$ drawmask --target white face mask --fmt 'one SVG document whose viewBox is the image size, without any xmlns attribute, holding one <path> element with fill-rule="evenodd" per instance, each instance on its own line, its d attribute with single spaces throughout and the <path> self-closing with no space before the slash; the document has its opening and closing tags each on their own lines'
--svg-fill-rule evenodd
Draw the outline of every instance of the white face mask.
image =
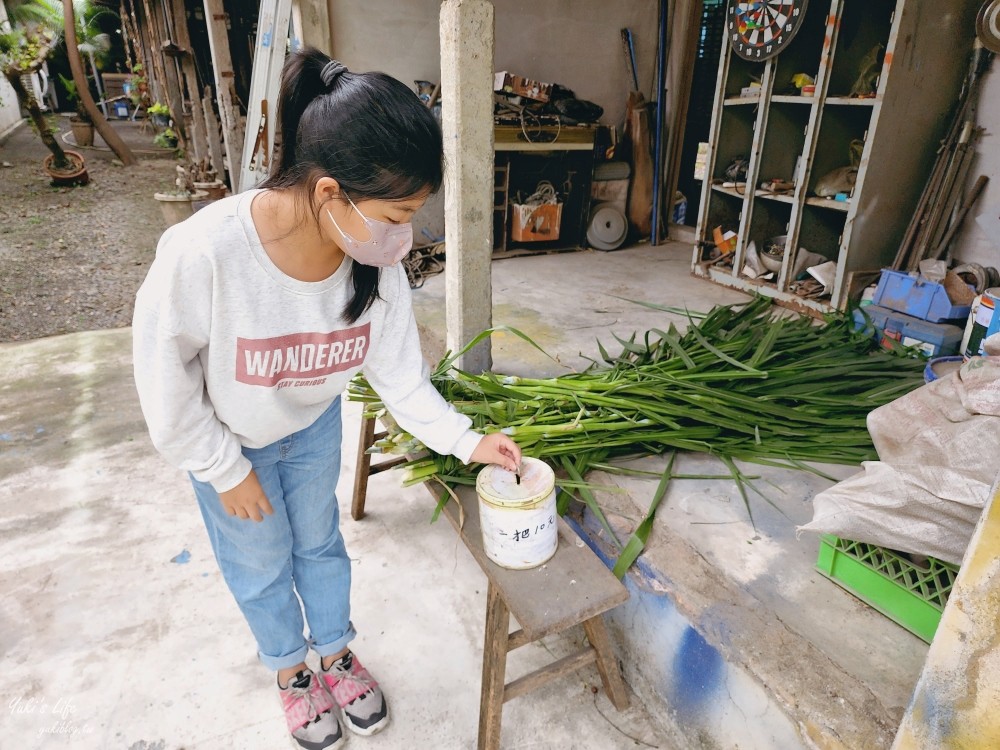
<svg viewBox="0 0 1000 750">
<path fill-rule="evenodd" d="M 343 231 L 338 225 L 331 212 L 327 210 L 328 215 L 344 241 L 344 252 L 354 260 L 364 265 L 383 267 L 393 265 L 401 261 L 412 248 L 413 236 L 412 223 L 394 224 L 365 217 L 349 197 L 345 194 L 352 207 L 364 221 L 370 235 L 366 241 L 359 240 Z"/>
</svg>

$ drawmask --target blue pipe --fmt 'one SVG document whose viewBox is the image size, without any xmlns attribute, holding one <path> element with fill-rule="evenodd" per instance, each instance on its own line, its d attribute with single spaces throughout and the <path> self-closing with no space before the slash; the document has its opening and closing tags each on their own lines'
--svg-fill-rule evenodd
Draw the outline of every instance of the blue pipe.
<svg viewBox="0 0 1000 750">
<path fill-rule="evenodd" d="M 658 244 L 660 237 L 659 224 L 660 226 L 661 202 L 660 195 L 662 188 L 663 154 L 663 128 L 665 116 L 664 90 L 665 86 L 667 47 L 667 26 L 669 7 L 668 0 L 659 0 L 659 36 L 657 58 L 655 131 L 654 136 L 654 168 L 652 198 L 652 223 L 650 240 L 652 245 Z"/>
</svg>

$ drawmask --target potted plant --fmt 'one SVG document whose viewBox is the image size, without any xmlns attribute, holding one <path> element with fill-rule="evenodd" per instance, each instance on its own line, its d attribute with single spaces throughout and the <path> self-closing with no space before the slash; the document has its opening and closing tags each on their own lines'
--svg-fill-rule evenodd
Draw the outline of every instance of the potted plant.
<svg viewBox="0 0 1000 750">
<path fill-rule="evenodd" d="M 154 193 L 154 197 L 159 203 L 161 211 L 169 227 L 190 217 L 194 211 L 193 202 L 205 200 L 208 196 L 207 192 L 195 189 L 189 173 L 183 166 L 176 165 L 175 190 Z"/>
<path fill-rule="evenodd" d="M 67 97 L 75 109 L 75 113 L 69 121 L 76 145 L 82 147 L 89 147 L 93 145 L 94 137 L 94 125 L 89 115 L 84 107 L 78 95 L 75 82 L 60 74 L 59 77 L 66 91 Z"/>
<path fill-rule="evenodd" d="M 170 111 L 168 107 L 160 102 L 156 102 L 147 108 L 147 112 L 152 119 L 154 126 L 166 128 L 170 125 Z"/>
<path fill-rule="evenodd" d="M 227 190 L 226 183 L 218 179 L 216 171 L 212 165 L 210 158 L 207 156 L 198 161 L 192 161 L 188 169 L 194 188 L 206 192 L 208 196 L 207 200 L 212 201 L 224 198 Z"/>
<path fill-rule="evenodd" d="M 153 144 L 163 149 L 173 150 L 177 148 L 178 142 L 176 134 L 171 127 L 167 127 L 153 138 Z"/>
<path fill-rule="evenodd" d="M 132 67 L 130 75 L 124 84 L 125 94 L 129 97 L 133 104 L 133 106 L 137 108 L 146 104 L 146 98 L 148 94 L 148 82 L 144 74 L 144 69 L 142 63 L 137 63 Z"/>
<path fill-rule="evenodd" d="M 59 6 L 48 0 L 28 0 L 10 9 L 10 25 L 0 31 L 0 71 L 10 84 L 23 108 L 27 110 L 35 130 L 50 152 L 44 161 L 43 167 L 54 185 L 86 185 L 89 181 L 83 154 L 63 148 L 55 136 L 56 132 L 46 120 L 31 88 L 25 85 L 24 80 L 39 69 L 60 40 L 62 14 Z"/>
</svg>

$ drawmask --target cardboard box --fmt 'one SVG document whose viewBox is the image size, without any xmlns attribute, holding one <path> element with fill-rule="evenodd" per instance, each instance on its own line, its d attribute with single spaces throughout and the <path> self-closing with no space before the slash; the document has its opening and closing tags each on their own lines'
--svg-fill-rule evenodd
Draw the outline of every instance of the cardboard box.
<svg viewBox="0 0 1000 750">
<path fill-rule="evenodd" d="M 494 85 L 494 90 L 528 98 L 543 102 L 548 102 L 552 93 L 553 84 L 541 82 L 515 75 L 506 71 L 495 72 Z"/>
<path fill-rule="evenodd" d="M 562 208 L 562 203 L 532 205 L 525 205 L 512 203 L 512 231 L 511 236 L 513 241 L 522 242 L 533 242 L 559 240 Z"/>
</svg>

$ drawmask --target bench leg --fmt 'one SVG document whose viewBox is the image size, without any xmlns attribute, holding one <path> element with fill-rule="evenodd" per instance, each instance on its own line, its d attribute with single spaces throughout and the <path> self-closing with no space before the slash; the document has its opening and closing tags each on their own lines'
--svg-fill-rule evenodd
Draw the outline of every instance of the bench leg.
<svg viewBox="0 0 1000 750">
<path fill-rule="evenodd" d="M 597 664 L 604 688 L 610 700 L 617 710 L 625 710 L 629 704 L 628 696 L 602 615 L 598 615 L 582 623 L 591 646 L 595 649 L 597 657 Z"/>
<path fill-rule="evenodd" d="M 484 646 L 478 742 L 478 750 L 498 750 L 500 746 L 501 721 L 504 698 L 505 675 L 508 646 L 509 610 L 491 581 L 488 588 Z"/>
<path fill-rule="evenodd" d="M 357 521 L 363 518 L 365 514 L 365 506 L 371 463 L 371 456 L 367 451 L 374 442 L 375 422 L 374 417 L 363 417 L 361 427 L 354 483 L 354 489 L 351 514 L 353 519 Z"/>
</svg>

